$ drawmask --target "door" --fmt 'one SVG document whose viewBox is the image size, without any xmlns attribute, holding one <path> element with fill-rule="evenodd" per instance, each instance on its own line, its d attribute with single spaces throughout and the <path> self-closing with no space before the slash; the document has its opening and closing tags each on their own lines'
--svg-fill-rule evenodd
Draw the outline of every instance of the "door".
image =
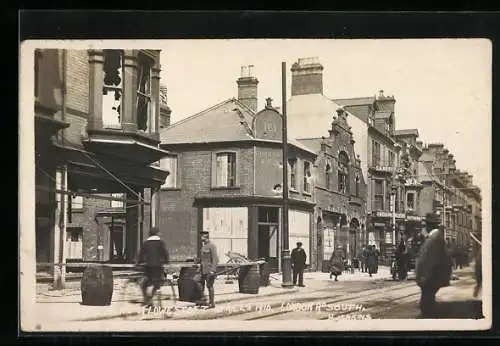
<svg viewBox="0 0 500 346">
<path fill-rule="evenodd" d="M 329 270 L 329 262 L 335 248 L 334 229 L 330 227 L 328 227 L 323 230 L 323 260 L 322 271 L 324 272 L 328 272 Z"/>
<path fill-rule="evenodd" d="M 258 225 L 258 257 L 263 258 L 269 263 L 270 269 L 273 273 L 278 271 L 278 227 L 275 225 Z"/>
</svg>

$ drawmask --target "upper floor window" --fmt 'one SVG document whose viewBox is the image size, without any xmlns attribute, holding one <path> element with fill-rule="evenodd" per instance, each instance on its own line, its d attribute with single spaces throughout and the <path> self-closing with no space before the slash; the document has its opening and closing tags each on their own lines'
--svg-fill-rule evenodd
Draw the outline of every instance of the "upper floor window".
<svg viewBox="0 0 500 346">
<path fill-rule="evenodd" d="M 118 200 L 112 200 L 111 203 L 111 208 L 124 208 L 124 201 Z M 110 195 L 114 198 L 120 199 L 124 199 L 126 195 L 122 193 L 114 193 Z"/>
<path fill-rule="evenodd" d="M 227 152 L 225 153 L 217 153 L 215 156 L 215 187 L 237 187 L 236 180 L 237 175 L 236 168 L 236 152 Z"/>
<path fill-rule="evenodd" d="M 122 105 L 123 85 L 123 73 L 124 75 L 123 64 L 124 54 L 122 50 L 111 50 L 107 49 L 103 51 L 104 56 L 103 73 L 104 71 L 103 92 L 103 96 L 102 119 L 104 127 L 120 127 L 121 120 L 120 119 Z"/>
<path fill-rule="evenodd" d="M 376 166 L 380 164 L 380 160 L 381 152 L 380 143 L 379 143 L 374 140 L 372 140 L 372 165 Z"/>
<path fill-rule="evenodd" d="M 311 171 L 310 162 L 306 161 L 304 161 L 304 169 L 303 174 L 304 172 L 303 180 L 304 190 L 302 191 L 309 193 L 311 192 L 311 181 L 310 183 L 311 177 Z"/>
<path fill-rule="evenodd" d="M 178 159 L 177 156 L 169 156 L 162 159 L 161 158 L 160 164 L 162 169 L 164 169 L 169 172 L 169 173 L 164 183 L 161 187 L 164 188 L 177 188 L 178 163 Z"/>
<path fill-rule="evenodd" d="M 153 124 L 153 109 L 151 85 L 152 68 L 154 63 L 153 59 L 141 53 L 138 58 L 137 94 L 137 120 L 138 130 L 147 131 L 151 132 L 153 130 L 151 125 Z"/>
<path fill-rule="evenodd" d="M 325 188 L 329 190 L 331 187 L 331 183 L 330 179 L 332 170 L 330 162 L 328 162 L 326 163 L 325 172 Z"/>
<path fill-rule="evenodd" d="M 290 158 L 288 161 L 290 174 L 289 188 L 292 189 L 296 190 L 297 188 L 297 159 L 295 158 Z"/>
<path fill-rule="evenodd" d="M 391 167 L 393 167 L 395 163 L 395 153 L 391 151 L 389 151 L 389 160 L 388 165 Z"/>
<path fill-rule="evenodd" d="M 338 164 L 338 191 L 345 194 L 349 192 L 348 185 L 349 180 L 348 179 L 348 168 L 349 160 L 347 155 L 344 151 L 339 153 Z"/>
<path fill-rule="evenodd" d="M 35 99 L 39 97 L 40 85 L 40 61 L 42 57 L 42 54 L 40 49 L 35 49 L 34 62 L 34 95 Z"/>
<path fill-rule="evenodd" d="M 374 210 L 383 210 L 384 198 L 383 185 L 383 181 L 381 180 L 375 180 L 374 185 L 375 190 L 374 197 Z"/>
<path fill-rule="evenodd" d="M 359 176 L 356 176 L 355 181 L 355 196 L 358 197 L 359 197 L 360 193 L 360 180 Z"/>
<path fill-rule="evenodd" d="M 407 196 L 407 201 L 406 206 L 407 210 L 414 210 L 415 208 L 415 194 L 413 193 L 408 193 Z"/>
</svg>

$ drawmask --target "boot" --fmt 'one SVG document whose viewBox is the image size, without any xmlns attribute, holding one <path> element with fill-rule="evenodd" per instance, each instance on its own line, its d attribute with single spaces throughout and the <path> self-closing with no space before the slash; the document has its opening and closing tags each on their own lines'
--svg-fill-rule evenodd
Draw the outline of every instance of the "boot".
<svg viewBox="0 0 500 346">
<path fill-rule="evenodd" d="M 208 308 L 210 309 L 215 307 L 214 298 L 214 291 L 215 290 L 211 289 L 209 291 L 209 303 Z"/>
</svg>

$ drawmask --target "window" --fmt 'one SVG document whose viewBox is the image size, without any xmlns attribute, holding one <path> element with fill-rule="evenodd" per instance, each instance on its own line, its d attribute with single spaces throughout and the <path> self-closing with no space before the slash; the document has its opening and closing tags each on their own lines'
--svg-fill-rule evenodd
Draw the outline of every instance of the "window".
<svg viewBox="0 0 500 346">
<path fill-rule="evenodd" d="M 310 162 L 306 161 L 304 161 L 304 180 L 303 178 L 304 186 L 304 192 L 310 193 L 311 191 L 311 186 L 310 181 L 311 177 Z"/>
<path fill-rule="evenodd" d="M 216 153 L 215 180 L 215 187 L 236 187 L 236 153 Z"/>
<path fill-rule="evenodd" d="M 338 191 L 344 194 L 348 193 L 349 192 L 348 183 L 349 182 L 348 175 L 348 168 L 349 160 L 347 155 L 344 151 L 339 153 L 338 164 Z"/>
<path fill-rule="evenodd" d="M 329 190 L 331 186 L 330 178 L 332 169 L 331 170 L 331 166 L 329 162 L 327 162 L 325 169 L 325 188 Z"/>
<path fill-rule="evenodd" d="M 355 182 L 355 196 L 358 197 L 360 196 L 360 178 L 357 176 L 356 175 Z"/>
<path fill-rule="evenodd" d="M 37 49 L 35 50 L 34 63 L 34 95 L 35 99 L 39 97 L 40 85 L 40 61 L 42 57 L 42 55 L 41 50 Z"/>
<path fill-rule="evenodd" d="M 290 173 L 289 180 L 289 188 L 292 189 L 296 190 L 297 188 L 297 159 L 293 158 L 288 160 L 289 164 L 289 169 Z"/>
<path fill-rule="evenodd" d="M 393 167 L 395 162 L 395 153 L 391 151 L 389 151 L 389 160 L 388 165 L 391 167 Z"/>
<path fill-rule="evenodd" d="M 384 195 L 383 192 L 383 181 L 381 180 L 375 180 L 375 191 L 374 198 L 375 196 L 374 205 L 374 210 L 383 210 Z"/>
<path fill-rule="evenodd" d="M 408 193 L 407 196 L 407 201 L 406 206 L 407 210 L 414 210 L 415 208 L 415 194 L 413 193 Z"/>
<path fill-rule="evenodd" d="M 151 72 L 153 64 L 153 60 L 145 55 L 140 53 L 138 61 L 137 94 L 137 122 L 138 130 L 147 131 L 152 131 L 152 112 L 153 108 L 151 86 Z"/>
<path fill-rule="evenodd" d="M 124 54 L 122 50 L 104 50 L 104 62 L 103 66 L 104 74 L 103 99 L 102 118 L 104 127 L 120 127 L 121 120 L 120 120 L 123 89 L 123 64 Z"/>
<path fill-rule="evenodd" d="M 380 147 L 380 143 L 375 142 L 377 141 L 372 140 L 372 165 L 375 166 L 379 165 L 380 163 L 380 152 L 381 154 Z"/>
<path fill-rule="evenodd" d="M 164 188 L 177 188 L 178 163 L 178 159 L 177 156 L 169 156 L 169 157 L 162 158 L 160 162 L 161 168 L 169 172 L 169 173 L 164 183 L 161 187 Z"/>
<path fill-rule="evenodd" d="M 71 210 L 74 211 L 82 210 L 83 208 L 83 196 L 71 196 Z"/>
<path fill-rule="evenodd" d="M 122 201 L 116 200 L 112 200 L 111 203 L 111 208 L 124 208 L 124 202 Z M 110 195 L 112 196 L 110 197 L 124 199 L 126 195 L 122 193 L 114 193 Z"/>
</svg>

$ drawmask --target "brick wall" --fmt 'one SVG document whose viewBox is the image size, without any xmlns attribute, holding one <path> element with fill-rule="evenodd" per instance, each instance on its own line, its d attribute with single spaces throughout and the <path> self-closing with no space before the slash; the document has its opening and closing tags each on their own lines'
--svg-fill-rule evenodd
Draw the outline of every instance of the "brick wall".
<svg viewBox="0 0 500 346">
<path fill-rule="evenodd" d="M 69 50 L 68 55 L 67 88 L 67 98 L 68 96 L 67 107 L 83 113 L 88 113 L 89 91 L 89 69 L 88 54 L 87 50 Z"/>
<path fill-rule="evenodd" d="M 231 194 L 238 195 L 253 195 L 253 148 L 224 148 L 224 150 L 238 150 L 238 169 L 240 185 L 240 189 L 211 190 L 212 158 L 212 150 L 202 150 L 184 151 L 179 156 L 178 166 L 180 170 L 179 178 L 180 182 L 179 188 L 174 190 L 160 190 L 160 206 L 159 225 L 162 238 L 166 241 L 172 260 L 180 261 L 196 256 L 198 231 L 197 226 L 197 209 L 193 205 L 196 194 L 218 196 Z"/>
<path fill-rule="evenodd" d="M 296 95 L 315 94 L 323 94 L 323 77 L 321 73 L 314 74 L 292 75 L 292 85 L 291 89 L 292 96 Z"/>
</svg>

